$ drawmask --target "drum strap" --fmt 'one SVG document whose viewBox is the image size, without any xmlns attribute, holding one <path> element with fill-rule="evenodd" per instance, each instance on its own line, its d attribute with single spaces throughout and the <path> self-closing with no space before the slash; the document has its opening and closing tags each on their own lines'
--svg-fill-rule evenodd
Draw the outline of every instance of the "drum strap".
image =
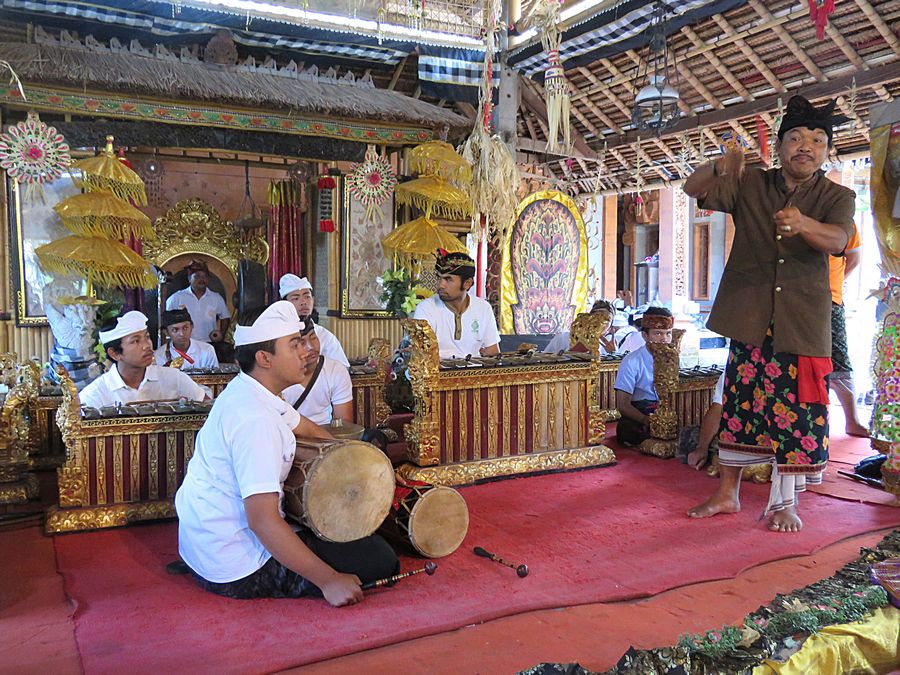
<svg viewBox="0 0 900 675">
<path fill-rule="evenodd" d="M 293 407 L 298 410 L 309 394 L 318 378 L 323 368 L 325 357 L 320 355 L 315 369 L 309 381 L 306 385 L 302 394 L 295 403 Z"/>
</svg>

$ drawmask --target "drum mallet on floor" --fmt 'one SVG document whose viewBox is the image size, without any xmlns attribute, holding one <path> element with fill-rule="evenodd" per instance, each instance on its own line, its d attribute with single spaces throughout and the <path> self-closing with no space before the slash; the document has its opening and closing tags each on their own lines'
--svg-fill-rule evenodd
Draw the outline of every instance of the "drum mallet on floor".
<svg viewBox="0 0 900 675">
<path fill-rule="evenodd" d="M 527 576 L 529 572 L 527 565 L 523 564 L 517 565 L 508 562 L 479 546 L 475 546 L 473 550 L 475 554 L 481 557 L 487 558 L 493 561 L 516 570 L 517 575 L 521 578 L 523 578 Z"/>
<path fill-rule="evenodd" d="M 424 572 L 430 576 L 434 574 L 437 568 L 437 564 L 433 562 L 427 562 L 423 568 L 402 573 L 386 578 L 366 583 L 361 586 L 361 590 L 369 590 L 384 586 L 392 586 L 397 582 L 405 578 Z"/>
</svg>

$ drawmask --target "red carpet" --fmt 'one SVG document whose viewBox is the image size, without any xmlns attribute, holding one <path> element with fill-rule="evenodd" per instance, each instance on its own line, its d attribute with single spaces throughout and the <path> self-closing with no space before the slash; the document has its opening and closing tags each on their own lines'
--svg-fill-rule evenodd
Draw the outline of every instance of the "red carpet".
<svg viewBox="0 0 900 675">
<path fill-rule="evenodd" d="M 172 523 L 55 538 L 59 565 L 65 577 L 67 591 L 76 603 L 76 636 L 86 673 L 183 671 L 185 663 L 201 664 L 205 672 L 268 672 L 531 610 L 645 596 L 699 581 L 730 577 L 756 564 L 811 552 L 851 535 L 900 525 L 899 509 L 838 500 L 816 494 L 803 495 L 800 502 L 806 526 L 799 535 L 771 534 L 757 518 L 766 501 L 768 486 L 743 485 L 744 513 L 697 522 L 684 517 L 684 511 L 712 490 L 714 481 L 679 464 L 619 451 L 620 464 L 610 468 L 505 481 L 463 489 L 471 514 L 471 529 L 462 549 L 441 562 L 434 578 L 417 577 L 390 589 L 370 593 L 364 604 L 336 610 L 317 600 L 228 601 L 199 591 L 188 577 L 168 577 L 163 566 L 176 556 L 176 526 Z M 524 581 L 508 569 L 474 556 L 470 548 L 477 543 L 513 562 L 527 562 L 532 572 Z M 406 559 L 404 570 L 422 563 Z"/>
</svg>

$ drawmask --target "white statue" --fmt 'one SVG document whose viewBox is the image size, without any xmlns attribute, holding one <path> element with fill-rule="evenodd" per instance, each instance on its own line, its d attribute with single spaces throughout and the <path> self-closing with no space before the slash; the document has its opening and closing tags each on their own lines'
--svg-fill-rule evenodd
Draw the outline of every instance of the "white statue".
<svg viewBox="0 0 900 675">
<path fill-rule="evenodd" d="M 55 365 L 61 365 L 66 368 L 79 390 L 102 373 L 93 350 L 96 340 L 94 333 L 95 319 L 100 301 L 86 296 L 72 297 L 73 286 L 66 280 L 54 281 L 44 287 L 42 295 L 44 309 L 54 337 L 54 344 L 51 354 L 51 378 L 56 382 Z"/>
</svg>

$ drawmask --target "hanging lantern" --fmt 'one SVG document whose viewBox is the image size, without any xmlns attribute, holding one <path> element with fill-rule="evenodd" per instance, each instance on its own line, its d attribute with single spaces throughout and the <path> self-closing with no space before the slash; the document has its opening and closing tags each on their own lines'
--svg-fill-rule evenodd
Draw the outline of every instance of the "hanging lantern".
<svg viewBox="0 0 900 675">
<path fill-rule="evenodd" d="M 673 126 L 680 118 L 679 102 L 680 98 L 678 91 L 672 84 L 673 79 L 669 72 L 669 55 L 666 42 L 665 4 L 659 3 L 656 8 L 648 31 L 650 35 L 649 52 L 638 81 L 646 83 L 636 93 L 632 115 L 632 122 L 638 130 L 649 130 L 661 135 L 664 130 Z M 674 53 L 671 56 L 673 71 L 676 71 Z"/>
</svg>

